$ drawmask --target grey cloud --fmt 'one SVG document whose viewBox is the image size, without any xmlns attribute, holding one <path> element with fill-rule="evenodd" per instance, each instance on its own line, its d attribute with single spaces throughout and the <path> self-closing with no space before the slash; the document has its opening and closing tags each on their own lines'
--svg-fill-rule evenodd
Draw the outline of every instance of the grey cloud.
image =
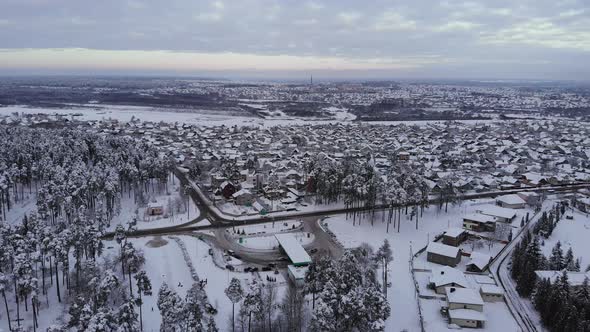
<svg viewBox="0 0 590 332">
<path fill-rule="evenodd" d="M 176 50 L 202 52 L 229 52 L 268 55 L 294 55 L 337 56 L 355 59 L 418 57 L 437 56 L 439 65 L 423 65 L 422 71 L 435 73 L 452 72 L 462 75 L 472 74 L 474 70 L 482 75 L 519 69 L 517 63 L 529 69 L 522 75 L 556 68 L 575 73 L 570 59 L 575 56 L 581 69 L 590 66 L 590 13 L 584 0 L 559 1 L 551 0 L 499 0 L 395 1 L 377 0 L 369 2 L 349 0 L 280 1 L 276 0 L 210 1 L 178 0 L 162 1 L 150 0 L 107 0 L 96 2 L 73 0 L 2 0 L 0 4 L 0 45 L 4 48 L 82 48 L 116 50 Z M 534 62 L 529 63 L 531 50 L 535 51 Z M 500 58 L 509 62 L 494 61 Z"/>
</svg>

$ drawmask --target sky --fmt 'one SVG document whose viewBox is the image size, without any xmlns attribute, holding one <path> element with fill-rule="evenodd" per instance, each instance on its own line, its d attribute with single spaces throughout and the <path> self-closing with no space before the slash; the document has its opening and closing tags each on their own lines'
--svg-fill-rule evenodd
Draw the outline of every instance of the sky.
<svg viewBox="0 0 590 332">
<path fill-rule="evenodd" d="M 381 79 L 410 78 L 451 78 L 545 79 L 590 80 L 590 2 L 586 0 L 414 0 L 410 1 L 354 0 L 236 0 L 230 1 L 166 0 L 0 0 L 0 74 L 149 74 L 287 78 L 307 77 Z"/>
</svg>

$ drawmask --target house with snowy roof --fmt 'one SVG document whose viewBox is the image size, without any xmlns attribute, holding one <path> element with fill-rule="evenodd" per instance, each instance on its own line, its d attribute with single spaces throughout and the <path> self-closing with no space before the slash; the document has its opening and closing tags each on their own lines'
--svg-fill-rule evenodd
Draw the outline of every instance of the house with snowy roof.
<svg viewBox="0 0 590 332">
<path fill-rule="evenodd" d="M 505 195 L 497 197 L 495 201 L 497 205 L 504 208 L 517 209 L 521 209 L 525 207 L 526 203 L 526 202 L 522 197 L 517 194 L 508 194 L 510 195 Z"/>
<path fill-rule="evenodd" d="M 485 325 L 486 317 L 483 312 L 484 302 L 480 294 L 476 291 L 472 289 L 466 288 L 447 287 L 445 290 L 447 300 L 446 307 L 450 324 L 455 324 L 461 327 L 481 328 Z"/>
<path fill-rule="evenodd" d="M 461 250 L 457 247 L 451 246 L 436 242 L 430 242 L 426 250 L 427 252 L 427 261 L 443 265 L 456 266 L 461 260 Z"/>
<path fill-rule="evenodd" d="M 447 266 L 443 266 L 432 270 L 432 274 L 429 279 L 429 287 L 435 290 L 436 294 L 445 294 L 445 288 L 449 287 L 466 288 L 470 286 L 466 278 L 464 273 L 457 269 Z"/>
</svg>

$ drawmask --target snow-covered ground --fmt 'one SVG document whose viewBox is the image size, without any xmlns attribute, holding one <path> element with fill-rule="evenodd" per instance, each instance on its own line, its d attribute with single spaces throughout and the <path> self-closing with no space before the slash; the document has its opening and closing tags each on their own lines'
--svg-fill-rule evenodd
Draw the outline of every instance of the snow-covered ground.
<svg viewBox="0 0 590 332">
<path fill-rule="evenodd" d="M 462 227 L 462 217 L 479 209 L 482 204 L 490 203 L 490 199 L 463 201 L 460 205 L 450 206 L 447 213 L 435 206 L 430 207 L 424 211 L 424 215 L 419 220 L 418 229 L 416 229 L 415 221 L 411 221 L 403 214 L 399 233 L 391 225 L 387 234 L 387 223 L 381 222 L 381 214 L 377 213 L 372 227 L 371 221 L 365 218 L 354 226 L 351 218 L 347 219 L 342 215 L 328 218 L 323 222 L 328 228 L 347 249 L 358 246 L 362 243 L 369 243 L 375 250 L 381 245 L 384 239 L 388 239 L 392 247 L 394 259 L 389 268 L 390 278 L 392 285 L 388 292 L 388 300 L 391 306 L 391 317 L 386 321 L 388 331 L 400 331 L 404 329 L 411 331 L 418 331 L 420 327 L 418 311 L 412 278 L 409 269 L 409 258 L 411 254 L 424 247 L 436 236 L 450 227 Z M 526 210 L 515 210 L 517 214 L 516 219 L 520 220 L 522 214 L 526 214 Z M 515 234 L 518 229 L 514 229 Z"/>
<path fill-rule="evenodd" d="M 161 192 L 155 191 L 145 192 L 145 198 L 149 200 L 149 204 L 156 206 L 161 206 L 164 210 L 163 215 L 148 215 L 148 206 L 141 206 L 137 203 L 133 191 L 129 194 L 123 193 L 121 200 L 121 205 L 120 214 L 114 217 L 108 230 L 114 230 L 116 226 L 120 224 L 125 226 L 127 222 L 131 220 L 137 214 L 138 218 L 137 223 L 137 229 L 152 229 L 164 227 L 174 226 L 186 223 L 199 217 L 200 211 L 192 199 L 180 199 L 179 190 L 180 181 L 178 179 L 170 180 L 170 178 Z M 198 225 L 205 225 L 210 222 L 204 218 Z"/>
<path fill-rule="evenodd" d="M 576 209 L 572 210 L 568 209 L 565 215 L 570 215 L 574 218 L 572 220 L 566 219 L 564 215 L 560 220 L 549 238 L 544 240 L 544 244 L 541 249 L 544 255 L 548 257 L 551 255 L 551 250 L 559 240 L 562 245 L 562 249 L 564 253 L 571 247 L 575 257 L 580 259 L 580 266 L 583 271 L 590 263 L 590 243 L 588 240 L 590 237 L 590 215 L 586 213 L 583 213 Z"/>
<path fill-rule="evenodd" d="M 127 122 L 133 118 L 155 122 L 175 122 L 203 126 L 261 126 L 266 127 L 283 125 L 322 124 L 344 122 L 352 120 L 350 112 L 341 112 L 337 113 L 334 120 L 324 120 L 297 118 L 264 119 L 232 114 L 222 114 L 200 109 L 188 110 L 189 109 L 156 108 L 137 106 L 105 105 L 91 104 L 87 105 L 73 105 L 67 109 L 43 108 L 34 108 L 22 105 L 1 107 L 1 111 L 6 114 L 17 112 L 25 114 L 55 114 L 71 116 L 79 120 L 106 120 L 110 119 Z M 392 125 L 390 124 L 425 125 L 435 123 L 441 123 L 445 121 L 378 121 L 370 123 L 375 125 L 380 124 Z M 455 122 L 470 123 L 486 123 L 494 120 L 459 120 Z"/>
<path fill-rule="evenodd" d="M 215 320 L 220 331 L 227 331 L 231 330 L 231 318 L 232 306 L 224 291 L 233 277 L 240 279 L 242 283 L 242 287 L 246 289 L 249 282 L 254 278 L 260 281 L 266 282 L 266 275 L 269 274 L 275 277 L 278 281 L 271 283 L 277 287 L 278 293 L 277 299 L 279 302 L 287 286 L 285 281 L 281 274 L 276 275 L 271 272 L 248 273 L 236 272 L 218 267 L 213 260 L 213 256 L 209 255 L 210 246 L 205 242 L 196 237 L 190 236 L 178 236 L 184 243 L 191 256 L 192 262 L 200 279 L 208 281 L 205 288 L 210 304 L 218 310 Z M 236 305 L 236 314 L 240 306 Z"/>
</svg>

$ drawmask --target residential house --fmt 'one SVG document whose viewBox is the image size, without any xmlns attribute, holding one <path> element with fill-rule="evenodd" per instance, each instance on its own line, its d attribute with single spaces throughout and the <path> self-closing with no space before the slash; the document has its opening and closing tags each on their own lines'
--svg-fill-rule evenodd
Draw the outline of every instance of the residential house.
<svg viewBox="0 0 590 332">
<path fill-rule="evenodd" d="M 427 253 L 427 261 L 443 265 L 456 266 L 461 260 L 461 250 L 457 247 L 455 247 L 435 242 L 431 242 L 426 249 Z"/>
<path fill-rule="evenodd" d="M 442 239 L 443 244 L 457 247 L 458 246 L 467 239 L 468 235 L 468 233 L 465 229 L 459 228 L 449 228 L 448 230 L 444 232 Z"/>
<path fill-rule="evenodd" d="M 442 267 L 434 269 L 433 270 L 429 280 L 429 286 L 434 289 L 437 294 L 445 294 L 445 288 L 449 287 L 466 288 L 470 286 L 466 278 L 464 273 L 455 268 L 447 266 L 442 266 Z"/>
<path fill-rule="evenodd" d="M 504 290 L 500 287 L 494 284 L 495 285 L 486 284 L 484 284 L 480 286 L 480 294 L 484 302 L 500 302 L 504 300 Z"/>
<path fill-rule="evenodd" d="M 526 203 L 526 202 L 520 195 L 516 194 L 508 194 L 510 195 L 505 195 L 497 197 L 496 200 L 496 204 L 501 207 L 505 208 L 516 209 L 521 209 L 525 207 Z"/>
</svg>

